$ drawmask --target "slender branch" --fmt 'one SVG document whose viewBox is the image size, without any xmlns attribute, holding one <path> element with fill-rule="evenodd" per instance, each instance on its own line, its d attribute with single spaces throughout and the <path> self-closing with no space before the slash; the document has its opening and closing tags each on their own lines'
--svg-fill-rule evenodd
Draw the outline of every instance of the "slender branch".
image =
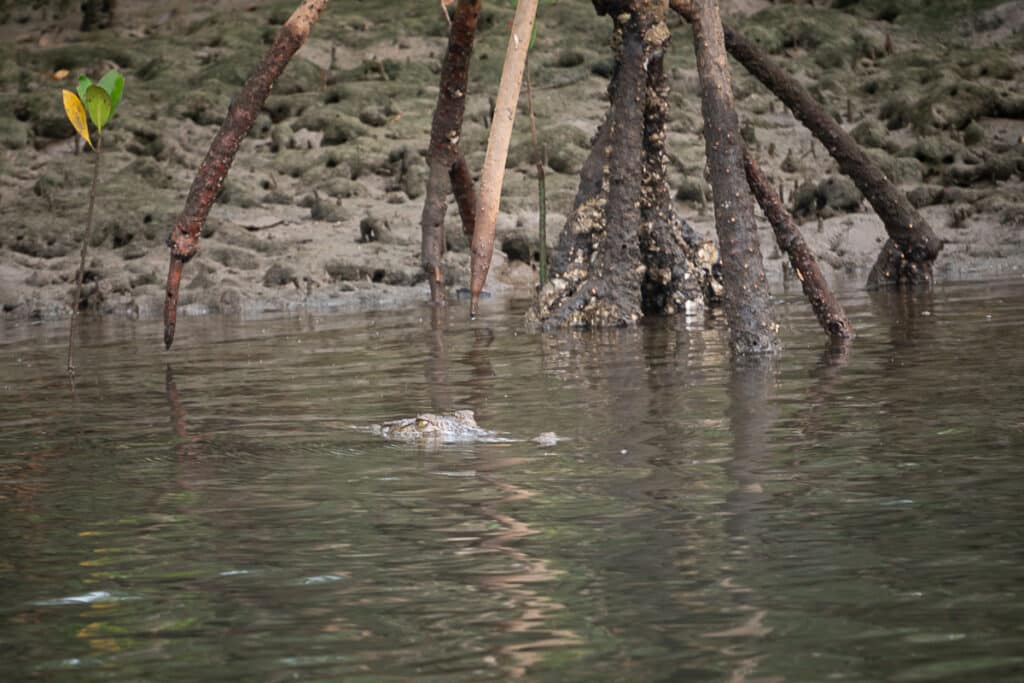
<svg viewBox="0 0 1024 683">
<path fill-rule="evenodd" d="M 67 362 L 67 373 L 73 377 L 75 373 L 74 361 L 73 357 L 77 315 L 80 304 L 88 247 L 92 237 L 94 209 L 101 156 L 102 142 L 102 133 L 97 133 L 97 139 L 87 215 L 86 228 L 80 252 L 80 261 L 76 276 L 76 283 L 75 292 L 72 304 L 71 318 L 69 324 Z"/>
<path fill-rule="evenodd" d="M 164 313 L 164 346 L 169 349 L 173 341 L 176 323 L 176 313 L 180 282 L 184 264 L 194 256 L 197 250 L 200 233 L 242 141 L 246 136 L 277 78 L 306 39 L 328 0 L 304 0 L 282 27 L 270 48 L 229 107 L 225 120 L 213 141 L 192 185 L 183 211 L 166 241 L 171 250 Z"/>
<path fill-rule="evenodd" d="M 473 190 L 472 177 L 458 147 L 463 121 L 470 63 L 482 0 L 459 0 L 451 25 L 447 50 L 443 59 L 438 97 L 433 116 L 428 162 L 429 172 L 421 221 L 421 263 L 430 285 L 432 303 L 440 306 L 446 304 L 442 260 L 445 248 L 444 225 L 449 190 L 453 190 L 460 210 L 464 231 L 472 232 L 474 223 Z"/>
<path fill-rule="evenodd" d="M 486 279 L 493 251 L 496 222 L 509 144 L 513 127 L 526 59 L 537 7 L 539 0 L 518 0 L 505 57 L 502 74 L 497 94 L 481 178 L 478 198 L 477 221 L 471 245 L 471 293 L 470 316 L 475 317 L 478 309 L 479 297 Z"/>
<path fill-rule="evenodd" d="M 535 117 L 532 85 L 528 58 L 525 71 L 526 88 L 532 147 L 538 176 L 538 182 L 539 250 L 539 282 L 542 287 L 547 279 L 546 212 L 545 163 L 544 152 L 539 143 Z"/>
<path fill-rule="evenodd" d="M 744 157 L 745 170 L 748 182 L 753 193 L 773 228 L 778 245 L 787 255 L 802 285 L 803 290 L 820 324 L 832 338 L 845 339 L 853 337 L 853 331 L 845 312 L 828 285 L 813 254 L 807 245 L 791 216 L 754 159 L 747 150 Z"/>
<path fill-rule="evenodd" d="M 538 196 L 539 212 L 538 216 L 539 258 L 539 280 L 541 287 L 545 284 L 548 278 L 548 257 L 546 219 L 546 181 L 543 162 L 538 162 Z"/>
</svg>

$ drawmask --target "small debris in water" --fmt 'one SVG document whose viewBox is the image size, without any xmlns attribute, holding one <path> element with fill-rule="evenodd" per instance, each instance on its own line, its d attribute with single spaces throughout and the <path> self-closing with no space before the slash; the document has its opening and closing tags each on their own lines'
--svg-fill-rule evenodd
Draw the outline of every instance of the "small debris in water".
<svg viewBox="0 0 1024 683">
<path fill-rule="evenodd" d="M 471 298 L 471 291 L 467 288 L 458 288 L 455 293 L 457 300 L 462 300 Z M 490 292 L 485 291 L 481 291 L 480 298 L 489 298 L 492 296 Z"/>
<path fill-rule="evenodd" d="M 560 441 L 565 440 L 564 438 L 560 437 L 554 432 L 543 432 L 532 439 L 533 442 L 538 445 L 543 447 L 554 446 Z"/>
<path fill-rule="evenodd" d="M 304 578 L 301 582 L 302 585 L 314 585 L 338 581 L 343 580 L 344 577 L 336 575 L 321 575 Z"/>
</svg>

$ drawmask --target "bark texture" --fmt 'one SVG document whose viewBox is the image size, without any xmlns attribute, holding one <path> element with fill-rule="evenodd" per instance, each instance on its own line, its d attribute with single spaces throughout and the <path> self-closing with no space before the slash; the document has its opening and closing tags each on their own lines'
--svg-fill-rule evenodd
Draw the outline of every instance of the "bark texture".
<svg viewBox="0 0 1024 683">
<path fill-rule="evenodd" d="M 495 103 L 480 182 L 475 226 L 471 242 L 471 316 L 475 316 L 492 257 L 496 223 L 507 157 L 527 55 L 535 18 L 538 0 L 518 0 L 503 64 L 503 69 Z"/>
<path fill-rule="evenodd" d="M 670 35 L 664 20 L 667 6 L 659 0 L 593 0 L 597 13 L 613 17 L 616 64 L 609 87 L 610 106 L 583 166 L 573 210 L 561 235 L 551 268 L 551 276 L 530 313 L 531 320 L 547 329 L 631 325 L 647 313 L 675 313 L 689 306 L 698 307 L 718 289 L 710 274 L 718 255 L 711 243 L 699 244 L 692 230 L 675 213 L 666 177 L 665 125 L 668 89 L 662 60 Z"/>
<path fill-rule="evenodd" d="M 734 107 L 730 76 L 717 0 L 696 0 L 692 24 L 698 72 L 701 88 L 705 143 L 714 201 L 716 229 L 720 245 L 725 296 L 724 307 L 729 326 L 731 350 L 737 354 L 772 352 L 779 347 L 753 209 L 753 199 L 743 174 L 743 147 L 738 117 Z"/>
<path fill-rule="evenodd" d="M 458 145 L 461 134 L 468 83 L 469 66 L 481 4 L 481 0 L 459 0 L 452 23 L 447 51 L 443 60 L 438 98 L 433 118 L 429 151 L 429 173 L 421 222 L 422 238 L 421 262 L 430 285 L 432 303 L 443 306 L 446 302 L 442 260 L 445 248 L 444 220 L 447 208 L 447 194 L 453 189 L 466 233 L 472 235 L 475 218 L 475 201 L 472 177 L 465 161 L 460 155 Z"/>
<path fill-rule="evenodd" d="M 883 221 L 889 238 L 870 274 L 868 284 L 874 287 L 893 284 L 929 284 L 932 278 L 932 265 L 942 247 L 942 243 L 930 226 L 904 195 L 867 156 L 852 137 L 816 102 L 809 92 L 752 43 L 735 30 L 725 25 L 724 32 L 726 46 L 730 54 L 780 99 L 826 148 L 838 164 L 841 171 L 852 179 Z M 671 0 L 671 7 L 693 24 L 698 3 L 686 0 Z"/>
<path fill-rule="evenodd" d="M 176 324 L 176 312 L 179 289 L 184 264 L 195 255 L 201 230 L 218 195 L 241 142 L 249 132 L 273 85 L 296 51 L 302 46 L 328 0 L 304 0 L 282 27 L 266 55 L 247 80 L 238 96 L 231 103 L 222 126 L 215 137 L 190 189 L 184 209 L 167 239 L 167 243 L 171 250 L 164 311 L 164 346 L 169 349 L 173 341 Z"/>
<path fill-rule="evenodd" d="M 819 322 L 831 338 L 846 339 L 853 337 L 853 330 L 842 307 L 829 287 L 814 257 L 789 213 L 754 159 L 747 150 L 744 158 L 746 175 L 750 188 L 772 226 L 780 249 L 786 253 Z"/>
<path fill-rule="evenodd" d="M 459 152 L 450 172 L 450 177 L 455 198 L 458 206 L 463 227 L 464 234 L 471 237 L 475 232 L 476 209 L 476 195 L 471 172 L 464 157 Z"/>
</svg>

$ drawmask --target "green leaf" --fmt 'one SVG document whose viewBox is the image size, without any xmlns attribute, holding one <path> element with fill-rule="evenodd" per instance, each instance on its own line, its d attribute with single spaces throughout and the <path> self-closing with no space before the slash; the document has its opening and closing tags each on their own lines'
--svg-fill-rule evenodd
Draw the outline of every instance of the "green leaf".
<svg viewBox="0 0 1024 683">
<path fill-rule="evenodd" d="M 77 89 L 77 93 L 80 99 L 84 103 L 85 101 L 85 94 L 87 90 L 94 83 L 86 76 L 80 76 L 79 79 Z"/>
<path fill-rule="evenodd" d="M 124 86 L 124 77 L 114 69 L 106 73 L 99 82 L 99 86 L 103 88 L 110 96 L 111 106 L 110 119 L 114 116 L 121 100 Z"/>
<path fill-rule="evenodd" d="M 93 147 L 89 134 L 86 113 L 81 101 L 75 94 L 66 89 L 62 91 L 63 95 L 63 102 L 66 114 L 75 129 L 90 146 Z"/>
<path fill-rule="evenodd" d="M 534 23 L 532 30 L 531 36 L 528 47 L 528 51 L 533 49 L 534 45 L 536 41 L 537 33 L 537 28 L 538 28 L 536 23 Z"/>
<path fill-rule="evenodd" d="M 90 85 L 86 91 L 85 104 L 89 117 L 100 133 L 110 117 L 112 108 L 110 95 L 102 88 L 95 85 Z"/>
</svg>

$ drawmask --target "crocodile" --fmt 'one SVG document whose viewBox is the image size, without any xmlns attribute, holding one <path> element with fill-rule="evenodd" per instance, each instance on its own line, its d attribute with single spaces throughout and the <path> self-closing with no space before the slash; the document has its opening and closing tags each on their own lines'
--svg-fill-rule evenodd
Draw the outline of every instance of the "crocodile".
<svg viewBox="0 0 1024 683">
<path fill-rule="evenodd" d="M 479 441 L 495 443 L 514 442 L 519 440 L 506 437 L 501 433 L 485 429 L 479 426 L 472 410 L 459 410 L 446 414 L 424 413 L 411 418 L 406 418 L 372 425 L 360 428 L 390 440 L 413 441 L 422 441 L 434 443 L 446 443 Z M 553 445 L 561 439 L 551 431 L 536 436 L 532 441 L 542 446 Z"/>
</svg>

